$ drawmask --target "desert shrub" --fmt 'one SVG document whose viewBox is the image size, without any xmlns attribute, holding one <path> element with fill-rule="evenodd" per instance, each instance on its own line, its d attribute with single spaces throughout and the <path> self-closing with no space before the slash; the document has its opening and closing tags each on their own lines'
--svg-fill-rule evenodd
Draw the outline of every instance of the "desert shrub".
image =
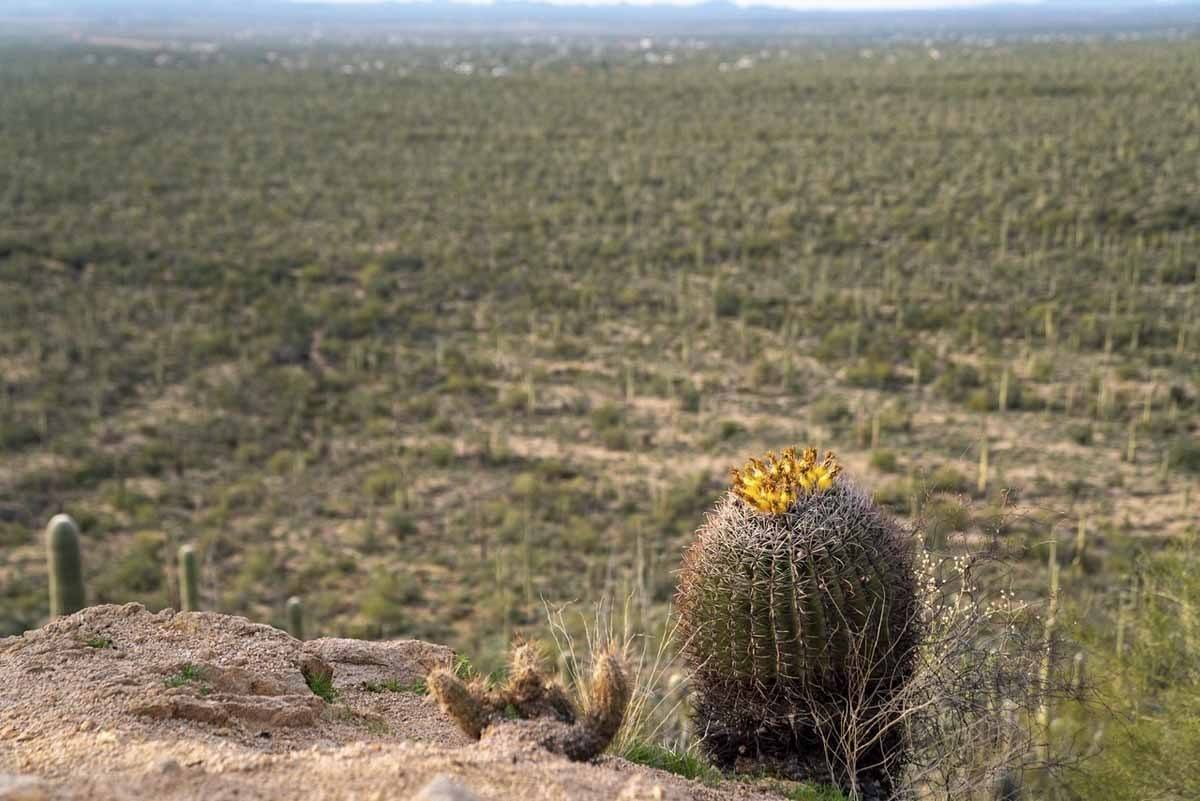
<svg viewBox="0 0 1200 801">
<path fill-rule="evenodd" d="M 1093 426 L 1089 423 L 1070 423 L 1065 428 L 1065 432 L 1068 438 L 1073 442 L 1082 446 L 1090 446 L 1093 441 Z"/>
<path fill-rule="evenodd" d="M 1195 473 L 1200 473 L 1200 443 L 1190 437 L 1178 438 L 1168 448 L 1168 463 L 1173 468 Z"/>
<path fill-rule="evenodd" d="M 869 358 L 864 358 L 858 360 L 846 370 L 845 381 L 852 386 L 877 388 L 882 389 L 898 383 L 898 378 L 890 362 Z"/>
<path fill-rule="evenodd" d="M 379 468 L 368 475 L 365 480 L 363 486 L 365 493 L 377 503 L 384 503 L 392 501 L 404 482 L 404 476 L 400 471 L 392 468 Z"/>
<path fill-rule="evenodd" d="M 702 394 L 696 386 L 688 380 L 679 391 L 678 400 L 678 405 L 680 410 L 685 412 L 694 413 L 699 412 L 702 399 Z"/>
<path fill-rule="evenodd" d="M 892 473 L 898 471 L 898 460 L 894 451 L 884 449 L 873 451 L 870 458 L 870 465 L 881 472 Z"/>
<path fill-rule="evenodd" d="M 929 474 L 924 482 L 924 489 L 931 493 L 962 493 L 969 492 L 972 488 L 972 484 L 964 474 L 950 465 L 942 465 Z"/>
<path fill-rule="evenodd" d="M 951 401 L 961 402 L 965 400 L 970 392 L 980 387 L 982 382 L 979 372 L 971 365 L 952 362 L 946 366 L 933 385 L 934 391 L 940 396 Z"/>
<path fill-rule="evenodd" d="M 714 313 L 719 317 L 737 317 L 741 312 L 743 304 L 742 294 L 729 282 L 721 281 L 716 286 L 713 297 Z"/>
<path fill-rule="evenodd" d="M 1193 537 L 1142 566 L 1142 580 L 1129 583 L 1124 593 L 1115 593 L 1099 619 L 1086 628 L 1088 684 L 1098 693 L 1098 704 L 1114 712 L 1116 718 L 1097 727 L 1093 711 L 1087 705 L 1063 704 L 1056 709 L 1063 723 L 1055 742 L 1064 757 L 1084 755 L 1086 759 L 1065 777 L 1068 787 L 1080 798 L 1149 798 L 1178 801 L 1200 797 L 1200 766 L 1193 757 L 1200 752 L 1200 609 L 1200 565 Z"/>
<path fill-rule="evenodd" d="M 94 591 L 94 601 L 102 603 L 124 603 L 136 600 L 153 608 L 160 608 L 166 605 L 165 583 L 165 537 L 161 532 L 145 531 L 135 533 L 114 559 L 105 561 L 100 571 L 90 583 Z"/>
<path fill-rule="evenodd" d="M 817 422 L 832 423 L 840 423 L 851 419 L 853 415 L 845 400 L 836 396 L 825 395 L 812 403 L 811 408 L 813 417 Z"/>
<path fill-rule="evenodd" d="M 371 571 L 359 596 L 359 612 L 383 636 L 394 635 L 405 630 L 411 618 L 410 607 L 423 599 L 420 587 L 408 574 L 382 568 Z"/>
</svg>

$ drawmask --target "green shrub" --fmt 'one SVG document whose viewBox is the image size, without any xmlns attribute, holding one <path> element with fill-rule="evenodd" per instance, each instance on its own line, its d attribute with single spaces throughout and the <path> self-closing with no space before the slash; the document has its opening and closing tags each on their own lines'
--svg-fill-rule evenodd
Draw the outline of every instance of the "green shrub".
<svg viewBox="0 0 1200 801">
<path fill-rule="evenodd" d="M 882 389 L 898 383 L 898 379 L 892 366 L 889 362 L 868 358 L 864 358 L 859 360 L 846 370 L 845 381 L 852 386 L 876 388 Z"/>
<path fill-rule="evenodd" d="M 871 467 L 886 473 L 895 473 L 898 469 L 898 461 L 895 452 L 890 450 L 883 449 L 874 451 L 871 455 L 870 460 Z"/>
<path fill-rule="evenodd" d="M 714 313 L 719 317 L 736 317 L 741 313 L 743 302 L 741 294 L 731 285 L 725 281 L 721 281 L 717 285 L 713 295 Z"/>
<path fill-rule="evenodd" d="M 853 415 L 845 400 L 839 397 L 824 395 L 811 404 L 812 415 L 816 421 L 826 423 L 840 423 L 851 419 Z"/>
<path fill-rule="evenodd" d="M 706 761 L 702 755 L 691 750 L 682 751 L 671 749 L 655 743 L 641 741 L 631 743 L 618 754 L 629 761 L 667 772 L 711 786 L 717 786 L 722 778 L 721 772 Z"/>
<path fill-rule="evenodd" d="M 964 401 L 972 390 L 980 387 L 982 382 L 978 372 L 972 365 L 950 362 L 934 383 L 934 392 L 947 400 L 958 402 Z"/>
<path fill-rule="evenodd" d="M 397 470 L 389 468 L 381 468 L 374 471 L 367 476 L 363 484 L 363 488 L 368 497 L 379 503 L 384 503 L 392 501 L 403 484 L 404 476 Z"/>
<path fill-rule="evenodd" d="M 1168 464 L 1172 468 L 1194 473 L 1200 473 L 1200 443 L 1191 438 L 1180 438 L 1171 443 L 1168 450 Z"/>
</svg>

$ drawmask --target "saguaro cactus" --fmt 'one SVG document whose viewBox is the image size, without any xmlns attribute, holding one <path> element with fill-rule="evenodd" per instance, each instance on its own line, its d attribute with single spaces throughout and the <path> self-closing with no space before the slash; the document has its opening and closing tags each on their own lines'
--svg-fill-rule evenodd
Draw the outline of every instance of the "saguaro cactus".
<svg viewBox="0 0 1200 801">
<path fill-rule="evenodd" d="M 66 514 L 57 514 L 48 522 L 45 535 L 46 539 L 49 580 L 50 618 L 70 614 L 86 606 L 78 528 L 74 520 Z"/>
<path fill-rule="evenodd" d="M 288 630 L 291 635 L 299 640 L 304 640 L 303 609 L 303 604 L 301 598 L 297 596 L 292 596 L 287 601 L 286 606 Z"/>
<path fill-rule="evenodd" d="M 193 545 L 185 544 L 178 549 L 180 593 L 180 603 L 182 611 L 199 611 L 199 572 L 196 553 Z"/>
<path fill-rule="evenodd" d="M 791 448 L 776 458 L 773 453 L 734 472 L 732 489 L 717 502 L 684 559 L 678 595 L 684 654 L 694 674 L 697 720 L 705 748 L 718 764 L 730 765 L 739 757 L 788 760 L 797 771 L 828 763 L 822 745 L 845 735 L 845 711 L 856 705 L 864 712 L 853 735 L 872 745 L 859 764 L 876 766 L 874 778 L 886 784 L 903 763 L 903 748 L 886 712 L 888 701 L 911 674 L 915 650 L 922 636 L 910 538 L 858 488 L 843 478 L 832 453 L 819 463 L 814 448 L 799 455 Z"/>
</svg>

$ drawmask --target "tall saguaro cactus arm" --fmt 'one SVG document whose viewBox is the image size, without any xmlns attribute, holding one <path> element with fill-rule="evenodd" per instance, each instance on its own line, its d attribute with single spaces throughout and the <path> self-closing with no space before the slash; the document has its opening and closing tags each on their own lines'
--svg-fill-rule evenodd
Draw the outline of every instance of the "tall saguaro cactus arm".
<svg viewBox="0 0 1200 801">
<path fill-rule="evenodd" d="M 81 610 L 86 604 L 81 561 L 79 530 L 74 520 L 66 514 L 57 514 L 49 522 L 45 531 L 49 580 L 50 612 L 51 619 Z"/>
</svg>

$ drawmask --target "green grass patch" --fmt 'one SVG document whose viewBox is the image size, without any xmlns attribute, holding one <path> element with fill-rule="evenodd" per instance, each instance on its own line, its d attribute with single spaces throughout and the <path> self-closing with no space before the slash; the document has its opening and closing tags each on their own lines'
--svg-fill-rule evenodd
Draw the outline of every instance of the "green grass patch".
<svg viewBox="0 0 1200 801">
<path fill-rule="evenodd" d="M 180 667 L 178 671 L 165 679 L 164 682 L 169 688 L 179 687 L 189 683 L 202 681 L 203 677 L 203 671 L 197 666 L 190 663 L 186 663 Z"/>
<path fill-rule="evenodd" d="M 332 704 L 338 698 L 338 692 L 333 685 L 333 678 L 332 674 L 320 672 L 306 672 L 304 675 L 307 685 L 313 693 L 327 702 Z"/>
<path fill-rule="evenodd" d="M 777 793 L 790 801 L 846 801 L 846 797 L 838 788 L 826 785 L 819 785 L 807 783 L 788 783 L 778 782 L 769 787 L 770 791 Z"/>
<path fill-rule="evenodd" d="M 688 779 L 698 781 L 709 786 L 716 786 L 723 778 L 721 771 L 711 765 L 698 754 L 692 751 L 677 751 L 658 744 L 643 742 L 635 742 L 625 749 L 621 756 L 631 762 L 666 771 Z"/>
</svg>

